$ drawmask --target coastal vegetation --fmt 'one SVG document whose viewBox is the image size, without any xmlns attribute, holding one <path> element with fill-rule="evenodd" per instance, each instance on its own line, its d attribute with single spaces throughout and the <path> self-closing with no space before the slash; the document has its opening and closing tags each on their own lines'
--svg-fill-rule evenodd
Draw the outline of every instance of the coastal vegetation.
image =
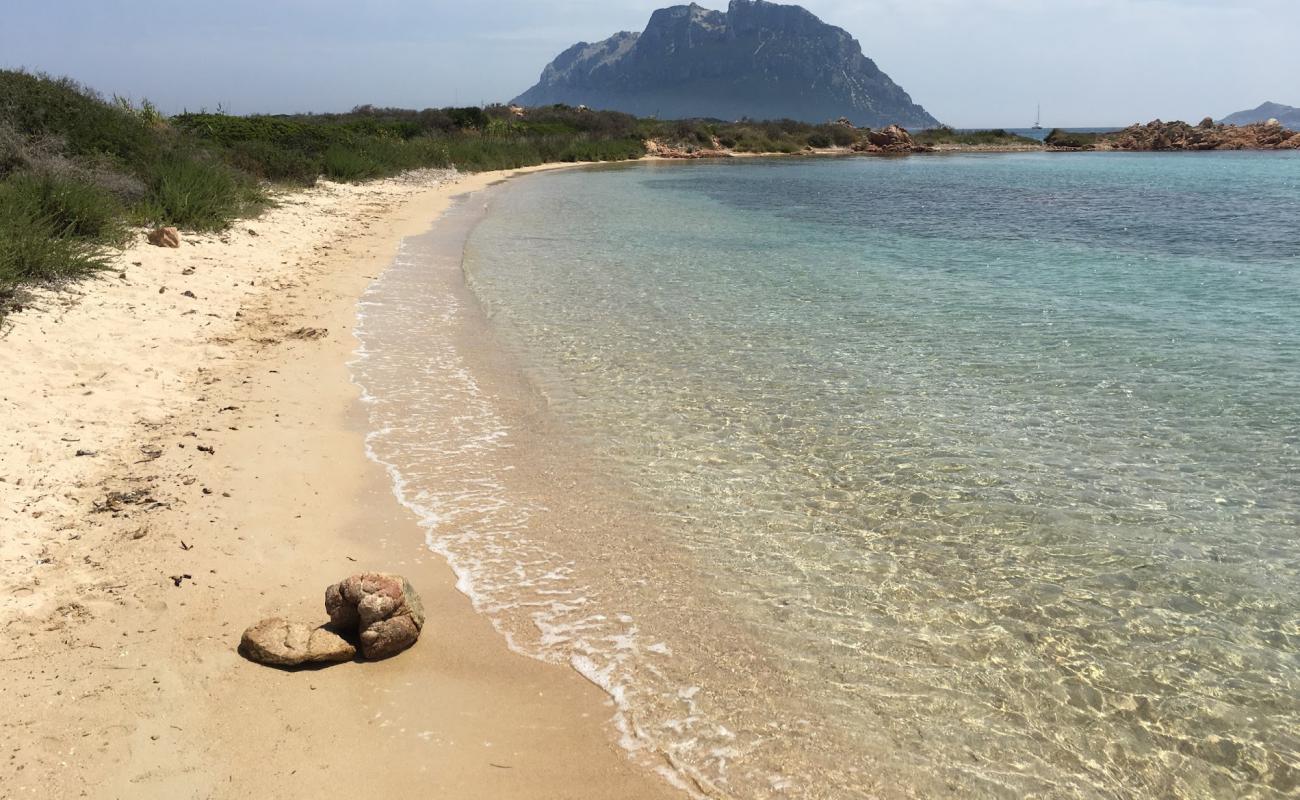
<svg viewBox="0 0 1300 800">
<path fill-rule="evenodd" d="M 915 133 L 911 136 L 917 145 L 930 147 L 949 146 L 954 145 L 970 147 L 1009 148 L 1042 148 L 1042 143 L 1037 140 L 1011 133 L 1003 129 L 979 130 L 959 130 L 946 126 L 942 126 Z"/>
<path fill-rule="evenodd" d="M 1103 134 L 1094 132 L 1072 132 L 1056 128 L 1049 132 L 1044 141 L 1048 147 L 1060 149 L 1091 149 L 1095 147 L 1098 141 L 1103 138 Z"/>
</svg>

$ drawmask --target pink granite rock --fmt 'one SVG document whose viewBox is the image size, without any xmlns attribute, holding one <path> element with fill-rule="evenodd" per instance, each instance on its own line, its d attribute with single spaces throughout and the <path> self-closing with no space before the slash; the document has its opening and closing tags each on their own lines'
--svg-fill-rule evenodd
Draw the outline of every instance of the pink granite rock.
<svg viewBox="0 0 1300 800">
<path fill-rule="evenodd" d="M 365 658 L 375 660 L 393 656 L 414 644 L 418 638 L 425 620 L 425 615 L 419 596 L 403 576 L 384 573 L 360 573 L 327 588 L 326 593 L 326 608 L 333 629 L 345 634 L 355 631 L 359 637 L 361 651 Z"/>
<path fill-rule="evenodd" d="M 161 247 L 176 248 L 180 247 L 180 235 L 178 229 L 174 227 L 162 227 L 152 231 L 147 234 L 147 239 L 150 244 Z"/>
</svg>

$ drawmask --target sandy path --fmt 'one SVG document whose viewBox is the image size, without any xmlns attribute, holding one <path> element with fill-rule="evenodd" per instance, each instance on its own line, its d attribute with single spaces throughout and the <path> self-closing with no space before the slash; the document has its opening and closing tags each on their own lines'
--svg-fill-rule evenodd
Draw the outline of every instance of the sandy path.
<svg viewBox="0 0 1300 800">
<path fill-rule="evenodd" d="M 426 551 L 413 517 L 393 500 L 387 476 L 363 455 L 362 411 L 348 373 L 356 299 L 394 254 L 401 237 L 424 231 L 454 194 L 485 185 L 501 175 L 449 178 L 433 173 L 358 186 L 329 185 L 285 197 L 281 206 L 220 236 L 187 237 L 180 251 L 136 246 L 119 257 L 120 269 L 69 293 L 44 295 L 0 334 L 0 731 L 0 797 L 304 797 L 356 792 L 401 797 L 508 798 L 618 798 L 678 796 L 657 777 L 637 771 L 611 741 L 607 698 L 570 670 L 517 657 L 456 589 L 446 565 Z M 420 588 L 431 620 L 418 647 L 391 661 L 292 673 L 252 665 L 234 652 L 243 627 L 272 613 L 323 619 L 323 586 L 361 568 L 404 572 Z"/>
</svg>

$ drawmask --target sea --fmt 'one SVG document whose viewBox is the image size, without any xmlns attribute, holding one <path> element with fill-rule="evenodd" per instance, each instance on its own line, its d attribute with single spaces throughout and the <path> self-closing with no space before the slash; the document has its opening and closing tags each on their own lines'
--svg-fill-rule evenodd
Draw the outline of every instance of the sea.
<svg viewBox="0 0 1300 800">
<path fill-rule="evenodd" d="M 362 300 L 355 378 L 365 391 L 371 455 L 390 471 L 398 497 L 422 518 L 429 547 L 448 558 L 464 591 L 517 651 L 575 668 L 609 694 L 609 732 L 631 757 L 696 798 L 1284 798 L 1300 794 L 1300 153 L 1015 153 L 638 163 L 534 174 L 463 198 L 426 235 L 412 238 Z"/>
</svg>

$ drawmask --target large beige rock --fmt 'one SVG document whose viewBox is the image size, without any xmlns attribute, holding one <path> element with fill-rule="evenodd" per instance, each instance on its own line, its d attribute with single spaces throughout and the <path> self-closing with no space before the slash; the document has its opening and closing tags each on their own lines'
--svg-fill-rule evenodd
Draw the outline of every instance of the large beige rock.
<svg viewBox="0 0 1300 800">
<path fill-rule="evenodd" d="M 161 247 L 178 248 L 180 245 L 180 235 L 178 229 L 174 227 L 162 227 L 152 231 L 147 234 L 147 239 L 150 244 Z"/>
<path fill-rule="evenodd" d="M 362 654 L 368 659 L 383 659 L 398 653 L 416 643 L 426 618 L 419 596 L 403 576 L 384 573 L 362 573 L 350 577 L 326 589 L 326 608 L 334 630 L 358 633 Z"/>
<path fill-rule="evenodd" d="M 323 627 L 315 627 L 305 623 L 270 617 L 247 629 L 242 636 L 240 648 L 244 655 L 252 660 L 268 665 L 288 667 L 306 664 L 348 661 L 355 657 L 356 651 L 355 647 L 333 631 Z"/>
</svg>

